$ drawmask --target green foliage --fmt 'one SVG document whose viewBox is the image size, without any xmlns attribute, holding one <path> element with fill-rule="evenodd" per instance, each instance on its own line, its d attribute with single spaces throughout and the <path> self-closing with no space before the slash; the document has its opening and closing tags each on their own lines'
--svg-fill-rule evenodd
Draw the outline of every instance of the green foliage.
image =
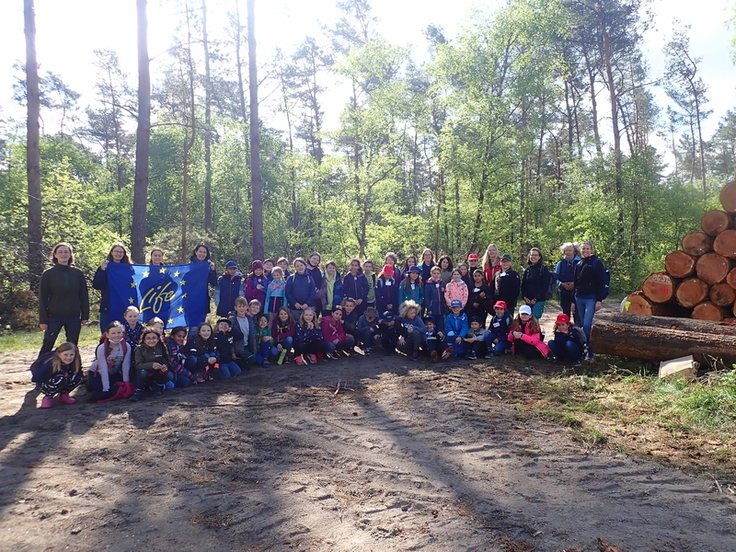
<svg viewBox="0 0 736 552">
<path fill-rule="evenodd" d="M 675 387 L 674 392 L 679 396 L 673 406 L 673 410 L 683 417 L 685 421 L 699 427 L 714 428 L 736 424 L 736 372 L 731 371 L 717 375 L 712 375 L 704 382 L 686 390 Z"/>
</svg>

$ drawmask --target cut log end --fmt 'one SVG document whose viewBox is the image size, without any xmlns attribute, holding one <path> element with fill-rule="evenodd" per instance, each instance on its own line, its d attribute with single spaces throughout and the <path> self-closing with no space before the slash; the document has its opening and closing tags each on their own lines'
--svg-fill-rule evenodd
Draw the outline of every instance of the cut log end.
<svg viewBox="0 0 736 552">
<path fill-rule="evenodd" d="M 702 232 L 693 232 L 685 235 L 682 240 L 682 250 L 689 255 L 698 257 L 713 250 L 713 238 Z"/>
<path fill-rule="evenodd" d="M 664 271 L 650 274 L 646 279 L 642 285 L 642 291 L 646 298 L 655 303 L 665 303 L 674 301 L 678 281 Z"/>
</svg>

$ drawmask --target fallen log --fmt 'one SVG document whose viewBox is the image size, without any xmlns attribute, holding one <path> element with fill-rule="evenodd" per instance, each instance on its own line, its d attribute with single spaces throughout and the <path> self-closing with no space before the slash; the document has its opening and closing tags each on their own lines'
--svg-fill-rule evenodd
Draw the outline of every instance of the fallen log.
<svg viewBox="0 0 736 552">
<path fill-rule="evenodd" d="M 701 219 L 701 229 L 710 236 L 716 236 L 726 230 L 733 228 L 733 223 L 729 214 L 721 210 L 714 210 L 706 212 Z"/>
<path fill-rule="evenodd" d="M 729 259 L 716 253 L 707 253 L 699 257 L 696 263 L 696 272 L 698 278 L 711 285 L 725 281 L 726 278 L 731 269 L 731 265 Z"/>
<path fill-rule="evenodd" d="M 656 328 L 667 330 L 679 330 L 694 333 L 700 332 L 715 335 L 724 335 L 736 337 L 736 326 L 725 321 L 717 322 L 704 321 L 687 318 L 683 318 L 656 316 L 640 316 L 622 313 L 615 313 L 604 318 L 615 324 L 634 324 L 641 327 Z"/>
<path fill-rule="evenodd" d="M 650 317 L 620 313 L 608 318 L 595 319 L 591 335 L 592 346 L 597 354 L 606 354 L 657 361 L 672 359 L 692 354 L 698 362 L 711 364 L 715 358 L 730 362 L 736 360 L 736 336 L 713 332 L 706 330 L 715 326 L 725 326 L 736 334 L 736 327 L 729 325 L 685 319 L 669 319 L 668 326 L 662 327 L 656 324 L 665 317 Z M 657 318 L 652 324 L 641 323 L 648 319 Z"/>
<path fill-rule="evenodd" d="M 649 275 L 642 284 L 642 291 L 646 298 L 655 303 L 665 303 L 674 301 L 678 281 L 665 272 L 657 272 Z"/>
<path fill-rule="evenodd" d="M 688 278 L 681 282 L 676 291 L 676 298 L 679 305 L 688 308 L 692 308 L 705 300 L 708 296 L 710 286 L 698 278 Z"/>
<path fill-rule="evenodd" d="M 685 235 L 682 239 L 682 250 L 686 253 L 692 256 L 699 256 L 712 251 L 713 249 L 713 243 L 714 239 L 703 232 L 693 232 Z"/>
<path fill-rule="evenodd" d="M 647 299 L 641 291 L 636 291 L 628 296 L 622 303 L 622 312 L 640 315 L 648 315 L 674 317 L 678 316 L 689 317 L 691 311 L 675 304 L 663 304 L 655 303 Z"/>
<path fill-rule="evenodd" d="M 677 250 L 668 254 L 665 259 L 665 271 L 672 276 L 676 278 L 686 278 L 693 275 L 695 272 L 696 259 L 683 251 Z"/>
</svg>

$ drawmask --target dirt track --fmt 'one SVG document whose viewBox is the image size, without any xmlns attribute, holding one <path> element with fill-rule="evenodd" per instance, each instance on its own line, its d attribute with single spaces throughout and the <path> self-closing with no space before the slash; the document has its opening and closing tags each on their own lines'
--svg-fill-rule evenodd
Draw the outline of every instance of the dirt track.
<svg viewBox="0 0 736 552">
<path fill-rule="evenodd" d="M 35 408 L 36 397 L 26 369 L 34 354 L 29 352 L 0 360 L 3 392 L 0 402 L 0 550 L 114 550 L 240 551 L 261 550 L 364 551 L 496 551 L 594 551 L 599 537 L 628 551 L 736 551 L 736 505 L 726 496 L 708 492 L 709 482 L 604 449 L 589 449 L 570 440 L 563 428 L 537 420 L 521 420 L 507 401 L 506 387 L 535 370 L 547 370 L 546 363 L 529 368 L 513 359 L 438 364 L 410 363 L 401 355 L 346 359 L 304 368 L 293 365 L 254 370 L 229 382 L 214 382 L 134 403 L 126 401 L 94 405 L 57 406 L 45 412 Z"/>
</svg>

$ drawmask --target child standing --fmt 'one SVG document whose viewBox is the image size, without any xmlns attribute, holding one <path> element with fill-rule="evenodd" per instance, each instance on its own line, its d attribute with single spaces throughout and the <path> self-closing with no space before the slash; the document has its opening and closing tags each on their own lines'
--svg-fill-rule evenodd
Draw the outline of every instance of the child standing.
<svg viewBox="0 0 736 552">
<path fill-rule="evenodd" d="M 112 398 L 105 396 L 111 392 L 111 386 L 119 382 L 130 383 L 130 373 L 132 350 L 125 339 L 125 327 L 118 321 L 113 321 L 107 327 L 103 336 L 103 343 L 96 347 L 94 368 L 90 368 L 90 382 L 97 397 L 102 398 Z"/>
<path fill-rule="evenodd" d="M 478 358 L 484 358 L 487 352 L 486 337 L 487 331 L 482 325 L 479 317 L 473 317 L 470 321 L 470 329 L 463 341 L 466 343 L 469 350 L 466 357 L 469 360 L 475 360 Z"/>
<path fill-rule="evenodd" d="M 444 297 L 446 283 L 441 279 L 441 271 L 439 267 L 435 266 L 431 270 L 431 276 L 426 282 L 425 287 L 424 302 L 426 314 L 433 317 L 438 327 L 443 327 L 447 306 Z"/>
<path fill-rule="evenodd" d="M 265 368 L 270 367 L 270 363 L 269 358 L 273 341 L 268 321 L 268 316 L 262 313 L 255 315 L 256 337 L 256 364 L 261 365 Z"/>
<path fill-rule="evenodd" d="M 289 261 L 286 257 L 282 257 L 278 259 L 277 264 L 280 268 L 282 268 L 284 280 L 288 280 L 289 276 L 291 276 L 291 273 L 288 268 L 289 268 Z"/>
<path fill-rule="evenodd" d="M 510 347 L 508 336 L 513 319 L 507 311 L 507 307 L 505 301 L 497 301 L 494 306 L 495 313 L 491 320 L 488 333 L 486 335 L 486 343 L 488 347 L 488 353 L 486 358 L 490 358 L 495 355 L 503 355 Z"/>
<path fill-rule="evenodd" d="M 354 351 L 355 339 L 345 333 L 342 320 L 343 310 L 341 305 L 335 305 L 330 315 L 323 315 L 320 326 L 324 339 L 328 346 L 327 358 L 334 359 L 339 359 L 335 351 L 342 351 L 349 356 Z"/>
<path fill-rule="evenodd" d="M 263 262 L 264 277 L 270 282 L 273 278 L 272 272 L 274 267 L 274 261 L 270 258 L 266 258 Z M 283 277 L 283 270 L 282 275 Z"/>
<path fill-rule="evenodd" d="M 532 314 L 532 308 L 528 305 L 522 305 L 517 316 L 511 325 L 508 340 L 511 344 L 512 355 L 522 355 L 529 359 L 538 358 L 545 358 L 549 353 L 549 348 L 542 339 L 541 329 L 537 320 Z"/>
<path fill-rule="evenodd" d="M 462 312 L 462 305 L 461 301 L 456 299 L 450 305 L 451 313 L 447 316 L 445 325 L 446 343 L 447 347 L 443 353 L 442 358 L 447 360 L 450 356 L 461 357 L 465 356 L 465 348 L 463 340 L 469 330 L 469 324 L 467 315 Z"/>
<path fill-rule="evenodd" d="M 59 395 L 59 400 L 65 404 L 73 404 L 77 401 L 68 395 L 82 383 L 82 376 L 81 361 L 77 345 L 68 342 L 59 346 L 54 352 L 53 357 L 41 364 L 32 376 L 32 381 L 39 385 L 40 389 L 44 396 L 41 402 L 40 408 L 52 408 L 54 395 Z"/>
<path fill-rule="evenodd" d="M 168 365 L 167 351 L 158 332 L 152 328 L 145 328 L 142 334 L 141 342 L 135 351 L 136 389 L 135 393 L 131 396 L 131 400 L 138 401 L 142 399 L 146 388 L 149 386 L 155 395 L 160 394 L 171 383 L 173 388 L 173 375 Z"/>
<path fill-rule="evenodd" d="M 548 345 L 555 359 L 564 362 L 571 362 L 575 365 L 580 365 L 585 348 L 585 336 L 582 329 L 569 323 L 571 318 L 566 314 L 562 313 L 557 316 L 554 328 L 554 339 L 548 341 Z"/>
<path fill-rule="evenodd" d="M 242 371 L 236 361 L 237 357 L 234 347 L 234 338 L 231 331 L 231 321 L 225 317 L 217 321 L 217 333 L 215 336 L 215 341 L 218 358 L 217 368 L 213 372 L 218 379 L 227 379 L 239 375 Z"/>
<path fill-rule="evenodd" d="M 393 266 L 386 264 L 377 277 L 375 289 L 376 303 L 376 307 L 379 312 L 389 311 L 395 315 L 398 311 L 398 287 Z"/>
<path fill-rule="evenodd" d="M 356 309 L 360 316 L 368 307 L 367 303 L 368 297 L 368 281 L 366 277 L 361 271 L 361 264 L 359 259 L 355 258 L 350 261 L 348 274 L 343 277 L 343 286 L 344 296 L 353 298 L 356 303 Z"/>
<path fill-rule="evenodd" d="M 286 291 L 286 282 L 283 277 L 283 270 L 279 267 L 275 267 L 272 271 L 272 278 L 268 284 L 264 306 L 264 313 L 269 315 L 269 323 L 273 323 L 280 308 L 287 306 L 285 291 Z"/>
<path fill-rule="evenodd" d="M 169 364 L 174 374 L 174 383 L 176 387 L 186 387 L 192 383 L 197 383 L 196 376 L 184 367 L 186 356 L 185 346 L 188 332 L 186 327 L 178 326 L 172 329 L 169 336 L 164 338 L 164 343 L 166 347 L 168 356 Z"/>
<path fill-rule="evenodd" d="M 185 368 L 195 374 L 198 383 L 202 383 L 212 378 L 212 372 L 207 372 L 213 370 L 217 360 L 217 355 L 216 344 L 211 325 L 204 322 L 197 327 L 195 337 L 190 341 L 187 352 L 187 357 L 185 361 Z"/>
<path fill-rule="evenodd" d="M 277 364 L 281 365 L 287 357 L 293 347 L 296 336 L 296 323 L 293 318 L 289 309 L 285 307 L 281 307 L 278 311 L 277 318 L 272 324 L 271 329 L 272 329 L 273 345 L 271 350 L 271 354 L 278 357 Z"/>
<path fill-rule="evenodd" d="M 480 269 L 476 269 L 472 274 L 473 282 L 469 289 L 468 301 L 465 307 L 465 313 L 471 318 L 476 317 L 480 318 L 483 326 L 488 313 L 487 305 L 492 304 L 493 293 L 492 288 L 485 283 L 483 274 Z"/>
<path fill-rule="evenodd" d="M 318 359 L 328 352 L 327 344 L 324 340 L 322 332 L 316 322 L 316 313 L 310 306 L 303 310 L 297 325 L 297 335 L 294 346 L 295 354 L 295 362 L 299 365 L 306 365 L 307 363 L 304 355 L 307 355 L 311 363 L 316 363 Z"/>
<path fill-rule="evenodd" d="M 268 280 L 263 275 L 263 263 L 259 260 L 253 260 L 251 267 L 252 271 L 247 277 L 245 285 L 245 296 L 249 301 L 258 300 L 261 304 L 265 304 L 266 292 L 266 288 L 268 284 Z"/>
<path fill-rule="evenodd" d="M 371 355 L 374 346 L 380 344 L 381 336 L 379 329 L 378 312 L 375 308 L 369 307 L 359 319 L 357 324 L 358 338 L 365 355 Z"/>
<path fill-rule="evenodd" d="M 362 264 L 363 273 L 367 280 L 368 285 L 368 289 L 366 303 L 366 308 L 376 306 L 375 288 L 376 286 L 376 275 L 374 271 L 374 265 L 372 260 L 368 259 Z"/>
<path fill-rule="evenodd" d="M 400 317 L 398 321 L 400 333 L 397 344 L 397 348 L 408 356 L 411 360 L 416 361 L 420 359 L 420 350 L 424 344 L 424 340 L 427 329 L 419 314 L 420 306 L 415 302 L 410 300 L 402 303 L 399 310 Z"/>
<path fill-rule="evenodd" d="M 421 270 L 416 266 L 412 266 L 408 270 L 403 281 L 399 286 L 399 305 L 410 300 L 415 302 L 421 310 L 424 303 L 424 285 L 421 279 Z"/>
<path fill-rule="evenodd" d="M 337 266 L 335 261 L 328 261 L 325 265 L 325 274 L 321 281 L 321 286 L 318 291 L 317 295 L 317 299 L 320 303 L 322 307 L 322 314 L 329 316 L 335 306 L 340 305 L 342 298 L 342 278 L 340 274 L 337 270 Z"/>
<path fill-rule="evenodd" d="M 216 312 L 217 316 L 223 317 L 228 315 L 234 307 L 234 303 L 237 298 L 244 295 L 243 286 L 243 275 L 238 269 L 238 264 L 231 260 L 226 263 L 225 271 L 219 279 L 217 285 L 215 292 L 215 302 L 217 306 Z"/>
<path fill-rule="evenodd" d="M 462 279 L 462 275 L 459 269 L 454 269 L 451 273 L 451 280 L 446 284 L 445 293 L 445 301 L 448 306 L 449 307 L 453 301 L 458 300 L 461 302 L 462 309 L 463 307 L 464 309 L 468 299 L 469 294 L 467 285 Z"/>
<path fill-rule="evenodd" d="M 512 257 L 508 254 L 504 254 L 501 259 L 500 264 L 501 270 L 496 273 L 494 284 L 494 296 L 496 300 L 505 302 L 507 306 L 506 311 L 513 317 L 517 302 L 520 290 L 520 277 L 518 273 L 512 269 Z"/>
</svg>

